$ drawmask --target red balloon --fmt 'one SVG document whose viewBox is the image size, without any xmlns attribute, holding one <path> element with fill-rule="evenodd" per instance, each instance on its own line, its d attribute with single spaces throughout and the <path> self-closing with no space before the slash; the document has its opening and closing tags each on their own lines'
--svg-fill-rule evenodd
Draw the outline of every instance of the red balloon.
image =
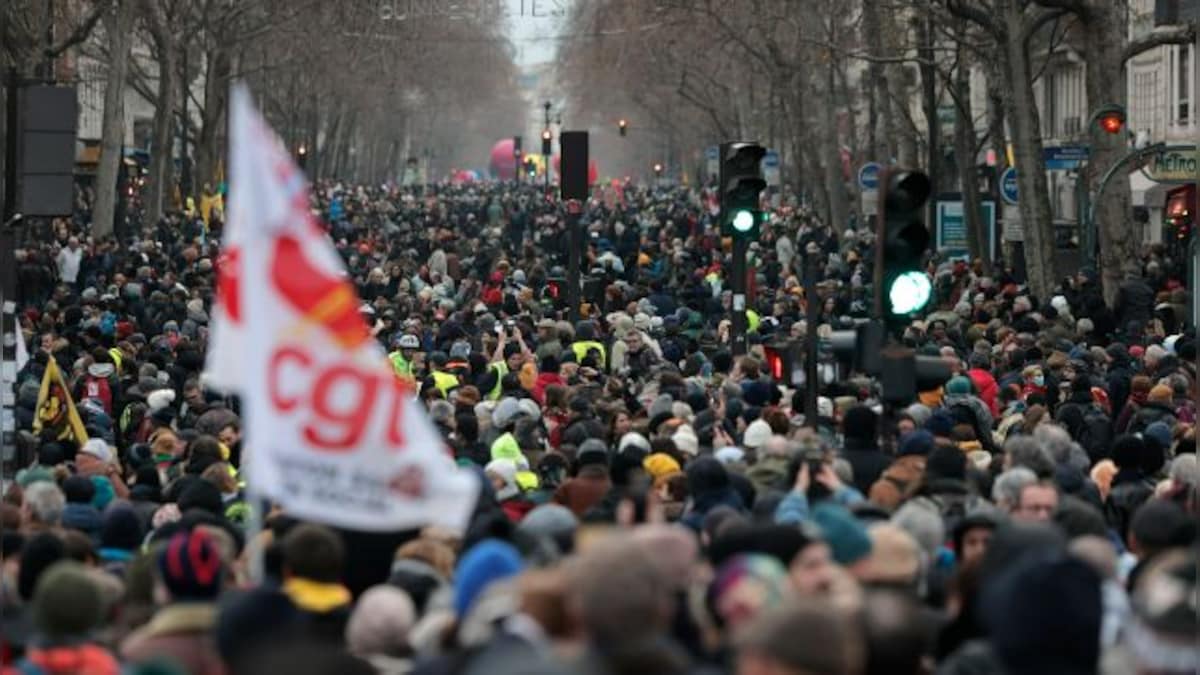
<svg viewBox="0 0 1200 675">
<path fill-rule="evenodd" d="M 494 176 L 502 180 L 512 180 L 515 176 L 516 162 L 513 139 L 511 137 L 498 141 L 493 147 L 490 154 L 490 168 Z"/>
</svg>

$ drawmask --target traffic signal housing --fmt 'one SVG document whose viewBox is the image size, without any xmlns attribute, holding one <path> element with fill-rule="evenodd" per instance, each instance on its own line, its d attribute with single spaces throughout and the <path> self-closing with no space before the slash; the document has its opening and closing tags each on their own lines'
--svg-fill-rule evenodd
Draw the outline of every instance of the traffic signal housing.
<svg viewBox="0 0 1200 675">
<path fill-rule="evenodd" d="M 902 330 L 916 314 L 927 307 L 932 297 L 932 283 L 924 268 L 925 256 L 932 240 L 924 222 L 923 211 L 930 194 L 931 186 L 928 176 L 920 171 L 891 173 L 885 197 L 885 210 L 880 241 L 883 248 L 883 318 L 887 326 L 894 332 Z"/>
<path fill-rule="evenodd" d="M 623 118 L 618 120 L 618 125 L 619 135 L 622 137 L 626 137 L 628 124 L 626 119 Z"/>
<path fill-rule="evenodd" d="M 766 150 L 761 144 L 750 142 L 731 142 L 722 144 L 720 150 L 721 160 L 719 168 L 720 202 L 720 221 L 724 235 L 742 239 L 753 240 L 758 238 L 762 213 L 759 209 L 760 193 L 767 187 L 760 165 Z"/>
<path fill-rule="evenodd" d="M 552 152 L 552 133 L 548 128 L 541 133 L 542 145 L 542 153 L 543 157 L 549 157 Z"/>
</svg>

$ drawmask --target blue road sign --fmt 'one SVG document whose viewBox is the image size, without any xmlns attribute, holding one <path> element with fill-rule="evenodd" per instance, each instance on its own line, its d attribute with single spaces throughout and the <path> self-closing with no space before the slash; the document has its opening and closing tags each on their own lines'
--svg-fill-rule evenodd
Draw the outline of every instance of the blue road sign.
<svg viewBox="0 0 1200 675">
<path fill-rule="evenodd" d="M 1001 174 L 1000 183 L 1000 193 L 1005 202 L 1015 205 L 1018 204 L 1018 194 L 1017 171 L 1015 167 L 1009 167 Z"/>
<path fill-rule="evenodd" d="M 1086 162 L 1089 156 L 1089 146 L 1076 145 L 1078 146 L 1052 146 L 1043 148 L 1043 156 L 1047 170 L 1069 170 L 1079 168 L 1082 163 Z"/>
<path fill-rule="evenodd" d="M 875 190 L 878 188 L 880 172 L 882 168 L 878 163 L 873 162 L 869 162 L 860 167 L 858 174 L 858 182 L 861 189 L 866 190 Z"/>
</svg>

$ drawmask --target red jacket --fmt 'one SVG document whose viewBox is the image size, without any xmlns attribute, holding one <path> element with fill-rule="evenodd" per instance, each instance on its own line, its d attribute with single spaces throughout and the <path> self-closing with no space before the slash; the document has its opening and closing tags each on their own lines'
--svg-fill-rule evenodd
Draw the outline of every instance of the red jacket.
<svg viewBox="0 0 1200 675">
<path fill-rule="evenodd" d="M 553 384 L 561 385 L 565 384 L 557 372 L 545 372 L 538 375 L 536 379 L 531 393 L 534 399 L 542 406 L 545 402 L 544 397 L 546 387 Z"/>
<path fill-rule="evenodd" d="M 999 417 L 999 410 L 997 398 L 998 392 L 998 385 L 992 374 L 986 370 L 977 369 L 970 369 L 967 373 L 979 393 L 979 397 L 988 407 L 994 419 Z"/>
</svg>

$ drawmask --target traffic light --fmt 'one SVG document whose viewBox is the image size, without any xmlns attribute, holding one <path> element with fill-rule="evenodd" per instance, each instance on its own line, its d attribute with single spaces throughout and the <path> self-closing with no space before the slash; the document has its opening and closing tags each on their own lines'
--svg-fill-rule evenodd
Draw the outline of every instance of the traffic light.
<svg viewBox="0 0 1200 675">
<path fill-rule="evenodd" d="M 920 392 L 931 391 L 944 384 L 954 374 L 950 365 L 943 357 L 916 355 L 912 349 L 898 346 L 889 346 L 881 352 L 881 368 L 878 378 L 880 385 L 882 400 L 895 406 L 904 406 L 917 401 L 917 397 Z"/>
<path fill-rule="evenodd" d="M 932 188 L 927 174 L 916 171 L 891 173 L 885 198 L 884 230 L 881 234 L 884 257 L 883 281 L 884 321 L 893 331 L 902 330 L 912 317 L 928 305 L 932 296 L 932 284 L 924 269 L 924 258 L 930 243 L 930 235 L 923 219 L 923 210 Z"/>
<path fill-rule="evenodd" d="M 653 166 L 653 170 L 657 178 L 662 176 L 663 170 L 663 165 L 660 163 L 655 163 Z"/>
<path fill-rule="evenodd" d="M 761 161 L 766 151 L 760 144 L 748 142 L 732 142 L 721 145 L 720 182 L 720 201 L 722 233 L 733 237 L 753 240 L 758 238 L 761 215 L 759 208 L 759 195 L 766 185 L 761 168 Z"/>
<path fill-rule="evenodd" d="M 542 153 L 543 157 L 548 157 L 551 155 L 552 147 L 552 134 L 550 130 L 546 129 L 541 133 L 542 143 Z"/>
<path fill-rule="evenodd" d="M 524 165 L 526 173 L 528 176 L 532 177 L 536 176 L 537 168 L 536 163 L 531 157 L 526 159 Z"/>
<path fill-rule="evenodd" d="M 626 137 L 627 133 L 627 121 L 623 118 L 618 120 L 618 124 L 619 134 L 622 137 Z"/>
<path fill-rule="evenodd" d="M 1109 104 L 1101 107 L 1093 116 L 1096 123 L 1102 131 L 1112 135 L 1118 135 L 1125 129 L 1126 123 L 1126 113 L 1123 107 L 1115 104 Z"/>
<path fill-rule="evenodd" d="M 513 137 L 513 156 L 519 159 L 522 154 L 522 136 L 518 135 Z"/>
</svg>

